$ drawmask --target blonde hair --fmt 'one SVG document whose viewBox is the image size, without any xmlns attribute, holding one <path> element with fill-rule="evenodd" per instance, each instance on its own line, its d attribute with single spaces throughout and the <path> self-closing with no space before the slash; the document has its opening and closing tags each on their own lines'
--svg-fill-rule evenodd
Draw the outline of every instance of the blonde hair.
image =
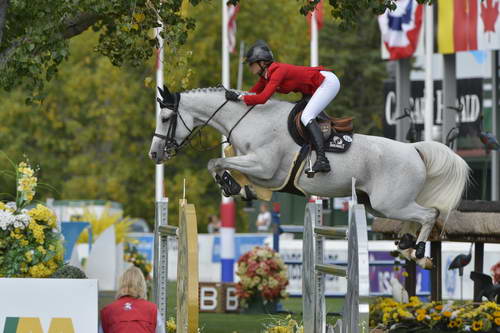
<svg viewBox="0 0 500 333">
<path fill-rule="evenodd" d="M 146 299 L 146 294 L 147 292 L 146 287 L 146 283 L 142 272 L 138 267 L 132 266 L 126 270 L 120 278 L 118 291 L 117 292 L 116 299 L 120 298 L 124 296 L 130 296 L 130 297 Z"/>
</svg>

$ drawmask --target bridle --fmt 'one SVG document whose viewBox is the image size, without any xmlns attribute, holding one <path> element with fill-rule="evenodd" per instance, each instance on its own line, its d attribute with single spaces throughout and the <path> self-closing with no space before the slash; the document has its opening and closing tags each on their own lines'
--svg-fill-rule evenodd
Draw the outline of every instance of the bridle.
<svg viewBox="0 0 500 333">
<path fill-rule="evenodd" d="M 154 133 L 153 136 L 165 140 L 165 146 L 164 151 L 169 158 L 174 156 L 185 146 L 189 143 L 196 133 L 200 132 L 217 114 L 228 102 L 226 99 L 212 114 L 203 124 L 191 129 L 187 125 L 179 111 L 180 93 L 173 93 L 173 103 L 166 103 L 158 98 L 161 108 L 165 107 L 173 111 L 173 115 L 167 119 L 162 119 L 162 123 L 171 120 L 166 135 L 163 135 L 158 133 Z M 189 134 L 183 140 L 179 145 L 175 139 L 178 123 L 178 119 L 180 119 L 184 127 L 188 130 Z M 227 137 L 226 141 L 220 143 L 216 146 L 226 143 L 230 143 L 230 139 L 234 129 L 255 106 L 256 105 L 250 107 L 231 129 Z M 162 92 L 162 97 L 164 97 Z"/>
</svg>

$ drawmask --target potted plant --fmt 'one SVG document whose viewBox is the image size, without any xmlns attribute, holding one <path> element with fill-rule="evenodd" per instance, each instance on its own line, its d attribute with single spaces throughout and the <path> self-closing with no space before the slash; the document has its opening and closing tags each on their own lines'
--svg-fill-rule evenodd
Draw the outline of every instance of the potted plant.
<svg viewBox="0 0 500 333">
<path fill-rule="evenodd" d="M 16 180 L 16 195 L 13 201 L 5 202 L 0 201 L 0 277 L 24 277 L 45 278 L 53 274 L 63 263 L 63 254 L 64 250 L 55 214 L 41 203 L 33 207 L 29 206 L 34 198 L 38 180 L 33 169 L 28 162 L 21 162 L 17 166 L 11 162 L 16 170 L 11 174 Z"/>
<path fill-rule="evenodd" d="M 236 293 L 239 297 L 240 305 L 244 312 L 249 313 L 269 313 L 276 312 L 276 307 L 279 300 L 287 296 L 286 287 L 288 284 L 288 273 L 285 265 L 278 253 L 268 247 L 256 247 L 246 253 L 238 260 L 236 273 L 240 280 L 236 285 Z"/>
</svg>

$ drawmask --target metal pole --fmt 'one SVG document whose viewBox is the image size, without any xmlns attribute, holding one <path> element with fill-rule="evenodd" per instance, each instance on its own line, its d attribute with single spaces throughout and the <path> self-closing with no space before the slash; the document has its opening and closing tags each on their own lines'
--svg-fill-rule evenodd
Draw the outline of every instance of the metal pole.
<svg viewBox="0 0 500 333">
<path fill-rule="evenodd" d="M 153 266 L 154 270 L 153 298 L 163 318 L 167 318 L 168 281 L 168 235 L 160 233 L 160 227 L 166 227 L 168 219 L 168 198 L 162 198 L 156 202 L 155 219 L 154 246 Z"/>
<path fill-rule="evenodd" d="M 239 59 L 238 69 L 237 86 L 237 90 L 241 90 L 242 89 L 243 73 L 243 61 L 245 49 L 245 46 L 244 41 L 242 41 L 240 42 Z"/>
<path fill-rule="evenodd" d="M 310 27 L 311 31 L 310 54 L 311 59 L 310 60 L 311 67 L 318 66 L 318 30 L 316 18 L 316 10 L 315 10 L 311 12 L 311 22 Z"/>
<path fill-rule="evenodd" d="M 163 88 L 164 83 L 163 78 L 163 61 L 164 57 L 163 46 L 164 46 L 163 39 L 160 34 L 163 29 L 162 25 L 156 29 L 156 34 L 159 46 L 157 50 L 156 76 L 156 83 L 157 87 Z M 164 176 L 164 164 L 157 164 L 155 172 L 155 201 L 160 201 L 164 196 L 163 182 Z M 155 98 L 156 118 L 158 123 L 159 121 L 161 109 Z M 156 89 L 156 97 L 161 99 L 158 89 Z"/>
<path fill-rule="evenodd" d="M 410 63 L 410 59 L 406 58 L 404 59 L 400 59 L 396 61 L 396 117 L 403 115 L 403 111 L 410 108 L 410 96 L 411 90 L 410 73 L 411 67 Z M 406 118 L 401 118 L 403 119 L 397 120 L 396 127 L 396 140 L 402 142 L 406 141 L 406 133 L 408 132 L 410 125 L 410 119 Z"/>
<path fill-rule="evenodd" d="M 450 132 L 456 125 L 456 120 L 457 114 L 454 110 L 447 108 L 451 106 L 456 108 L 457 92 L 456 69 L 456 58 L 455 54 L 447 54 L 443 56 L 444 65 L 443 88 L 443 104 L 441 109 L 442 111 L 442 143 L 446 144 L 447 137 Z M 456 145 L 453 145 L 454 149 L 456 150 Z"/>
<path fill-rule="evenodd" d="M 433 5 L 426 5 L 425 8 L 425 106 L 424 129 L 424 141 L 432 141 L 432 131 L 434 114 L 433 113 L 433 93 L 434 89 L 433 84 L 433 74 L 432 70 L 433 56 L 433 44 L 434 40 L 433 35 Z"/>
<path fill-rule="evenodd" d="M 500 51 L 496 50 L 491 52 L 492 60 L 492 132 L 494 136 L 498 138 L 500 127 L 500 118 L 498 114 L 498 105 L 499 63 L 498 59 Z M 491 182 L 491 200 L 496 201 L 500 200 L 500 191 L 499 187 L 500 177 L 500 153 L 494 149 L 491 153 L 491 169 L 492 173 Z"/>
<path fill-rule="evenodd" d="M 233 282 L 234 260 L 234 255 L 235 251 L 234 247 L 235 229 L 235 204 L 232 197 L 226 197 L 221 194 L 221 226 L 220 230 L 221 244 L 221 278 L 222 282 Z M 230 67 L 228 33 L 228 11 L 227 0 L 221 0 L 222 8 L 222 83 L 226 89 L 230 89 Z M 221 156 L 224 157 L 224 150 L 228 145 L 223 143 L 222 148 Z M 226 141 L 226 137 L 222 135 L 222 142 Z"/>
</svg>

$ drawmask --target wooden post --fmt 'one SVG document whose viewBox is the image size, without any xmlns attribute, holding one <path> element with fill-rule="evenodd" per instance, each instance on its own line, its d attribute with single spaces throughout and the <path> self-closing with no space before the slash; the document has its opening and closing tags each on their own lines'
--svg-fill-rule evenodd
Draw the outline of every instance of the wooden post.
<svg viewBox="0 0 500 333">
<path fill-rule="evenodd" d="M 193 204 L 188 204 L 185 199 L 180 199 L 179 204 L 180 209 L 179 216 L 178 249 L 177 282 L 177 332 L 182 333 L 194 333 L 198 332 L 199 292 L 198 257 L 198 238 L 196 212 Z"/>
<path fill-rule="evenodd" d="M 417 273 L 416 268 L 416 263 L 413 261 L 406 261 L 405 265 L 405 269 L 408 274 L 408 275 L 405 279 L 405 288 L 407 291 L 409 296 L 416 296 Z"/>
<path fill-rule="evenodd" d="M 442 300 L 442 279 L 441 246 L 441 242 L 431 242 L 431 256 L 433 260 L 433 267 L 431 273 L 431 301 L 437 301 Z"/>
<path fill-rule="evenodd" d="M 474 271 L 478 272 L 479 273 L 483 273 L 484 257 L 484 243 L 475 242 L 474 247 Z M 479 295 L 480 292 L 479 287 L 475 282 L 474 285 L 474 292 L 473 299 L 476 301 L 481 301 Z"/>
</svg>

